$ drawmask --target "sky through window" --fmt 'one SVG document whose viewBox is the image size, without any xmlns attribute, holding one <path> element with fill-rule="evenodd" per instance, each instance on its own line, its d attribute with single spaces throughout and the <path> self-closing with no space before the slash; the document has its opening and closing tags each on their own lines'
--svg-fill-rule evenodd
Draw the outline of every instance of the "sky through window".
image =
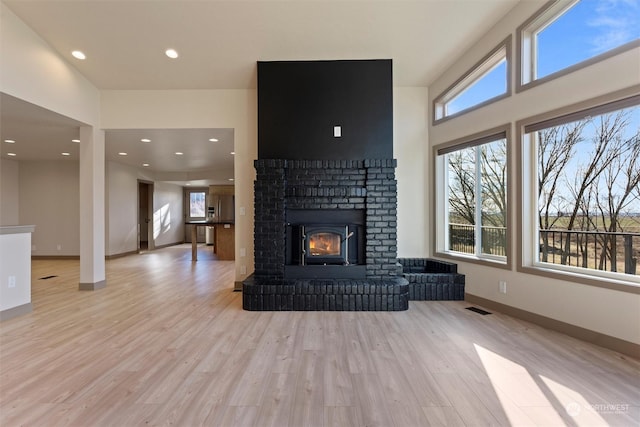
<svg viewBox="0 0 640 427">
<path fill-rule="evenodd" d="M 537 78 L 543 77 L 565 68 L 593 57 L 640 38 L 640 0 L 581 0 L 537 34 Z"/>
</svg>

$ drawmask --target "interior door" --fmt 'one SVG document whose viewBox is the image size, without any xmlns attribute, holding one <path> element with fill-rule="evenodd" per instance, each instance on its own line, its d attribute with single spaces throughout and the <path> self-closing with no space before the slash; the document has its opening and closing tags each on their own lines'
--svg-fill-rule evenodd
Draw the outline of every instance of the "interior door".
<svg viewBox="0 0 640 427">
<path fill-rule="evenodd" d="M 138 251 L 153 250 L 153 224 L 152 220 L 153 216 L 153 183 L 138 181 L 138 248 L 137 246 Z"/>
</svg>

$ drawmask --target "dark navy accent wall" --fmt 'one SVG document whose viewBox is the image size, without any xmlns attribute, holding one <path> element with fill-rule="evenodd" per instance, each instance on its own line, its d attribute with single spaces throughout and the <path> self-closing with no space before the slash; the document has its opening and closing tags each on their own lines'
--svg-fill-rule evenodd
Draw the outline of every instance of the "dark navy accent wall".
<svg viewBox="0 0 640 427">
<path fill-rule="evenodd" d="M 384 60 L 296 61 L 258 62 L 258 159 L 332 160 L 393 159 L 392 63 L 390 59 Z M 341 126 L 342 136 L 336 139 L 333 134 L 334 126 Z"/>
</svg>

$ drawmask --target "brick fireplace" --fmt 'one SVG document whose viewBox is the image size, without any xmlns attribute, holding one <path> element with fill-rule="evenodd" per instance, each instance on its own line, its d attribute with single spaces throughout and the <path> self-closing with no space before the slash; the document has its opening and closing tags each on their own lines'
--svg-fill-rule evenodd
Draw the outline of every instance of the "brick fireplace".
<svg viewBox="0 0 640 427">
<path fill-rule="evenodd" d="M 402 269 L 397 260 L 397 238 L 395 160 L 326 160 L 322 161 L 269 159 L 254 161 L 257 173 L 255 185 L 255 273 L 243 284 L 244 308 L 250 310 L 406 310 L 408 306 L 408 284 L 402 277 Z M 334 262 L 330 257 L 310 262 L 301 257 L 303 251 L 309 252 L 309 243 L 302 238 L 303 233 L 309 238 L 309 227 L 322 233 L 335 230 L 343 253 L 347 247 L 348 257 Z"/>
<path fill-rule="evenodd" d="M 396 163 L 392 154 L 392 123 L 391 61 L 326 61 L 258 63 L 258 157 L 256 161 L 254 250 L 255 272 L 243 284 L 243 307 L 247 310 L 308 310 L 395 311 L 408 309 L 409 287 L 397 258 L 397 186 L 395 178 Z M 324 131 L 337 123 L 345 130 L 339 139 Z"/>
</svg>

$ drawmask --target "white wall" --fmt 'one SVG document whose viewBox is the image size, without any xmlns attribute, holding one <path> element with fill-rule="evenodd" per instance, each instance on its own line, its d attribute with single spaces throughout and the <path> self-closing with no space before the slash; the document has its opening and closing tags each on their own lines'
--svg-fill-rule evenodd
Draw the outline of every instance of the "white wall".
<svg viewBox="0 0 640 427">
<path fill-rule="evenodd" d="M 154 184 L 153 203 L 153 233 L 155 246 L 162 246 L 184 241 L 184 230 L 183 187 L 163 182 L 157 182 Z"/>
<path fill-rule="evenodd" d="M 4 159 L 0 159 L 0 226 L 5 225 L 19 225 L 19 162 L 12 160 Z"/>
<path fill-rule="evenodd" d="M 79 214 L 79 162 L 71 160 L 66 161 L 21 161 L 19 169 L 19 186 L 20 224 L 37 225 L 32 237 L 32 243 L 35 247 L 32 255 L 63 256 L 76 256 L 80 255 Z"/>
<path fill-rule="evenodd" d="M 138 200 L 138 174 L 136 169 L 128 166 L 113 162 L 106 162 L 106 180 L 107 218 L 106 223 L 107 245 L 106 252 L 107 256 L 121 254 L 137 250 Z"/>
<path fill-rule="evenodd" d="M 0 2 L 0 74 L 0 91 L 90 125 L 97 125 L 99 121 L 99 91 L 71 65 L 53 51 L 49 45 L 27 26 L 8 8 Z"/>
<path fill-rule="evenodd" d="M 427 88 L 419 87 L 394 87 L 393 105 L 394 117 L 394 156 L 397 160 L 396 176 L 398 188 L 398 230 L 398 257 L 405 258 L 413 258 L 426 257 L 428 250 L 429 234 L 427 224 L 427 190 L 428 176 L 427 157 L 428 147 L 427 128 L 428 124 L 427 97 Z"/>
<path fill-rule="evenodd" d="M 514 270 L 510 271 L 467 263 L 459 262 L 459 270 L 467 276 L 466 291 L 474 295 L 631 342 L 640 344 L 640 295 L 611 290 L 577 283 L 520 273 Z M 507 123 L 515 127 L 515 121 L 639 84 L 640 51 L 636 49 L 619 55 L 603 62 L 575 72 L 529 90 L 519 93 L 491 105 L 429 128 L 429 146 L 433 146 Z M 509 34 L 513 34 L 515 44 L 515 29 L 542 5 L 538 2 L 521 2 L 483 38 L 459 59 L 429 87 L 429 105 L 443 91 Z M 507 280 L 508 294 L 498 294 L 498 280 Z M 516 183 L 515 167 L 511 167 L 510 183 Z M 514 225 L 518 219 L 514 208 L 511 216 Z M 429 149 L 429 165 L 433 164 L 432 153 Z M 521 197 L 519 190 L 514 202 L 518 203 Z M 434 212 L 431 208 L 428 213 L 431 222 Z M 433 184 L 428 191 L 433 192 Z"/>
<path fill-rule="evenodd" d="M 162 182 L 156 181 L 152 173 L 114 162 L 107 162 L 106 166 L 107 198 L 107 249 L 106 254 L 109 256 L 127 253 L 137 250 L 138 204 L 138 180 L 149 182 L 154 182 L 154 198 L 153 202 L 154 218 L 154 245 L 159 246 L 184 242 L 183 192 L 183 188 L 179 186 Z"/>
</svg>

